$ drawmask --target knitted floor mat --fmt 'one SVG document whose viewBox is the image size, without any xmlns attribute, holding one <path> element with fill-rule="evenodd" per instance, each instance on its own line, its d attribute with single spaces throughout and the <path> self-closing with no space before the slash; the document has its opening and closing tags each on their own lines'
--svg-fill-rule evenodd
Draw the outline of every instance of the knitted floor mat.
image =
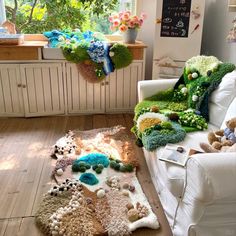
<svg viewBox="0 0 236 236">
<path fill-rule="evenodd" d="M 138 228 L 145 227 L 156 229 L 160 227 L 156 216 L 153 212 L 149 203 L 140 185 L 136 176 L 136 167 L 138 163 L 133 150 L 131 141 L 124 128 L 125 127 L 117 126 L 112 128 L 100 129 L 88 131 L 78 131 L 70 132 L 64 137 L 57 141 L 54 153 L 58 160 L 53 174 L 57 183 L 44 195 L 42 201 L 36 214 L 36 222 L 41 231 L 48 235 L 68 235 L 72 236 L 77 235 L 105 235 L 118 236 L 129 235 Z"/>
</svg>

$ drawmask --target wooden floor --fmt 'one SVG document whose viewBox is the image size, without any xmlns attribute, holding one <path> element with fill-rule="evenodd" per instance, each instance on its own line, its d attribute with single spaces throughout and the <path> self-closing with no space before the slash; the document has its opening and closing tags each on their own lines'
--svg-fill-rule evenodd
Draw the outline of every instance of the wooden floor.
<svg viewBox="0 0 236 236">
<path fill-rule="evenodd" d="M 120 124 L 125 126 L 131 129 L 133 116 L 128 114 L 121 114 L 117 115 L 101 115 L 62 117 L 30 118 L 29 119 L 19 118 L 0 119 L 0 236 L 35 236 L 42 235 L 37 229 L 34 223 L 34 215 L 44 193 L 49 189 L 52 183 L 50 176 L 52 167 L 49 155 L 49 149 L 55 142 L 58 138 L 62 137 L 67 130 L 72 129 L 77 129 L 86 130 L 94 128 L 108 127 Z M 170 236 L 171 232 L 158 198 L 150 179 L 144 157 L 141 149 L 135 148 L 140 161 L 140 168 L 138 171 L 138 177 L 145 193 L 149 201 L 158 217 L 161 227 L 159 230 L 142 229 L 135 232 L 133 236 Z"/>
</svg>

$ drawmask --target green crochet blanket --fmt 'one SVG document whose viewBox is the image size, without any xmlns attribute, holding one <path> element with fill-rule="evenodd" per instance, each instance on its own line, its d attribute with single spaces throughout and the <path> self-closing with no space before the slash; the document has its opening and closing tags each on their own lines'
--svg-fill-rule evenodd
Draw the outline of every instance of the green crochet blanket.
<svg viewBox="0 0 236 236">
<path fill-rule="evenodd" d="M 147 150 L 152 151 L 161 146 L 164 146 L 168 143 L 177 143 L 181 141 L 185 138 L 186 132 L 191 132 L 199 130 L 203 130 L 207 128 L 207 123 L 209 120 L 209 107 L 208 109 L 209 98 L 211 94 L 218 86 L 224 76 L 235 69 L 235 65 L 230 63 L 221 63 L 216 57 L 210 56 L 198 56 L 192 58 L 186 62 L 183 74 L 173 88 L 159 92 L 141 102 L 136 105 L 135 109 L 134 126 L 132 130 L 135 134 L 137 138 L 137 144 L 140 146 L 144 146 Z"/>
</svg>

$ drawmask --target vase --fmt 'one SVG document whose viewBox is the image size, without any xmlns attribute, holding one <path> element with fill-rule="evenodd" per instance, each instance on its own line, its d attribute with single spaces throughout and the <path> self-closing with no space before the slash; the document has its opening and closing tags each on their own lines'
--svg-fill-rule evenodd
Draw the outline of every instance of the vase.
<svg viewBox="0 0 236 236">
<path fill-rule="evenodd" d="M 138 31 L 138 30 L 134 28 L 131 28 L 127 29 L 124 33 L 123 31 L 122 37 L 123 35 L 123 42 L 129 44 L 134 44 L 137 37 Z"/>
</svg>

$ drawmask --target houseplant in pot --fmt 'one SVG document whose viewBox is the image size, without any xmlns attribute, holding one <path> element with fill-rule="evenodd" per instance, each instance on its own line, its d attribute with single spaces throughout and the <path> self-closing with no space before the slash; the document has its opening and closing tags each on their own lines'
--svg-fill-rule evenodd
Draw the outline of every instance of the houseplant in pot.
<svg viewBox="0 0 236 236">
<path fill-rule="evenodd" d="M 130 44 L 135 43 L 136 37 L 137 39 L 138 29 L 140 29 L 146 17 L 146 14 L 142 13 L 140 17 L 139 17 L 136 15 L 131 15 L 131 12 L 129 11 L 124 11 L 126 12 L 114 13 L 109 17 L 109 21 L 111 22 L 111 30 L 119 30 L 121 33 L 123 38 L 123 42 L 125 43 L 129 43 Z"/>
</svg>

